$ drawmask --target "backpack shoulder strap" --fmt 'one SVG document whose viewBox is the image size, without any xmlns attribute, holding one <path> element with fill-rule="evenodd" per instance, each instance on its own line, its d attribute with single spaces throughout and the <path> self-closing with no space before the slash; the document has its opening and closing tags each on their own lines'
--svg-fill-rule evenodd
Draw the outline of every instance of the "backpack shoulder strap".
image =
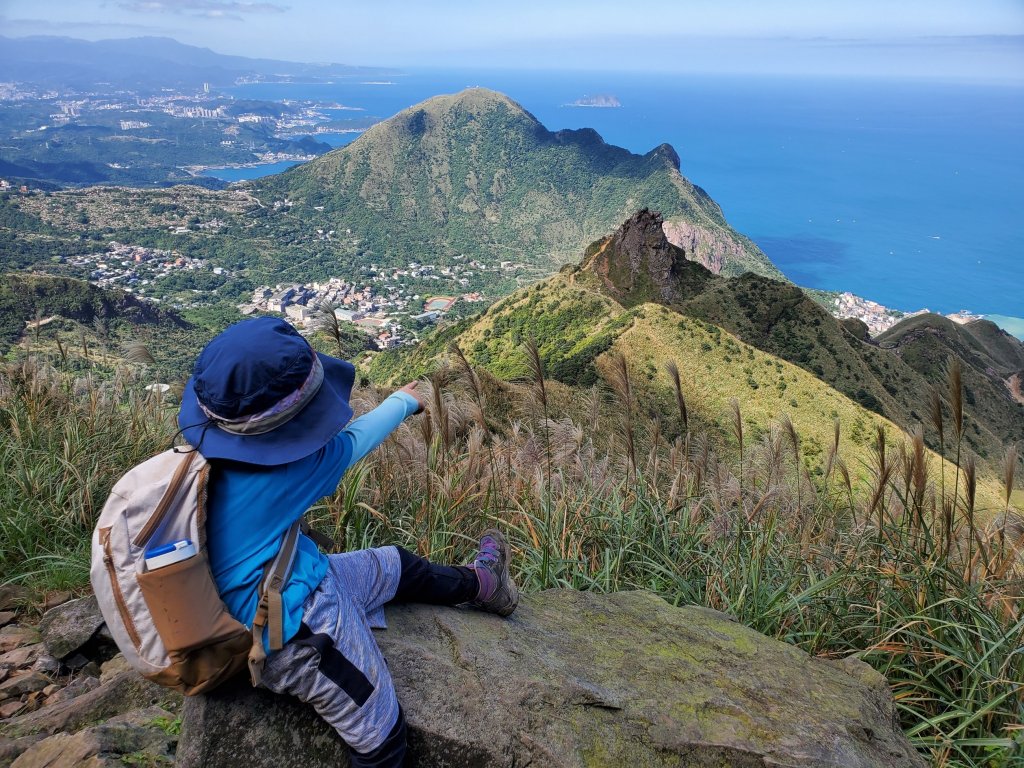
<svg viewBox="0 0 1024 768">
<path fill-rule="evenodd" d="M 300 529 L 301 533 L 311 539 L 321 551 L 330 552 L 334 551 L 337 546 L 337 542 L 326 535 L 311 527 L 304 515 L 300 521 Z"/>
<path fill-rule="evenodd" d="M 282 592 L 293 567 L 297 549 L 301 524 L 301 519 L 293 524 L 284 535 L 282 545 L 274 559 L 266 564 L 259 589 L 259 601 L 252 629 L 252 645 L 248 659 L 251 678 L 254 686 L 259 685 L 266 656 L 263 640 L 264 627 L 268 628 L 270 648 L 273 651 L 279 650 L 284 646 L 283 611 Z"/>
</svg>

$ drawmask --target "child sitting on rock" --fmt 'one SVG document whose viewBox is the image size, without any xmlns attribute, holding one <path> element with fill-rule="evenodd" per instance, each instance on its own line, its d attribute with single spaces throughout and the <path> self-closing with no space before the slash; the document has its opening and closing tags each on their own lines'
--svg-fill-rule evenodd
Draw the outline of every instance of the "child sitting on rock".
<svg viewBox="0 0 1024 768">
<path fill-rule="evenodd" d="M 318 500 L 334 493 L 345 471 L 379 445 L 407 417 L 425 410 L 414 381 L 388 397 L 376 409 L 353 421 L 349 401 L 355 370 L 349 363 L 317 353 L 288 323 L 266 317 L 242 321 L 215 337 L 200 354 L 184 391 L 178 419 L 184 438 L 211 462 L 206 530 L 211 569 L 222 599 L 234 617 L 249 627 L 253 626 L 264 565 L 278 555 L 285 532 Z M 261 686 L 308 701 L 349 745 L 354 768 L 401 766 L 406 750 L 406 727 L 387 666 L 370 628 L 384 627 L 383 606 L 390 602 L 419 602 L 448 605 L 467 604 L 507 617 L 517 608 L 518 592 L 508 573 L 508 547 L 500 531 L 487 530 L 471 566 L 438 566 L 400 547 L 393 546 L 325 556 L 309 538 L 300 538 L 290 576 L 282 592 L 285 647 L 271 654 L 268 638 Z"/>
</svg>

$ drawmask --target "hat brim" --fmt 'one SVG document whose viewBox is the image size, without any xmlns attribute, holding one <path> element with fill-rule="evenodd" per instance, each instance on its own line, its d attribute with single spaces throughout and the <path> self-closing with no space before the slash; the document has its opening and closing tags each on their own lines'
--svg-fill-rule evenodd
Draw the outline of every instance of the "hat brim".
<svg viewBox="0 0 1024 768">
<path fill-rule="evenodd" d="M 184 390 L 178 416 L 178 424 L 185 440 L 208 459 L 226 459 L 267 466 L 285 464 L 313 454 L 336 436 L 351 419 L 353 414 L 349 401 L 356 372 L 352 364 L 317 352 L 324 369 L 324 380 L 315 397 L 293 418 L 271 431 L 253 435 L 238 435 L 219 428 L 202 411 L 193 387 L 193 377 L 189 378 Z"/>
</svg>

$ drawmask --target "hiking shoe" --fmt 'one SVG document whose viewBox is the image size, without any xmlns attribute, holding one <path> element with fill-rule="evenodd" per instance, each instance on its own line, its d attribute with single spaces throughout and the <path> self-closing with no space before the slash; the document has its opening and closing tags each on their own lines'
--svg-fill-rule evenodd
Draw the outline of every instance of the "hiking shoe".
<svg viewBox="0 0 1024 768">
<path fill-rule="evenodd" d="M 476 573 L 480 586 L 478 596 L 470 604 L 482 610 L 504 616 L 508 616 L 514 612 L 518 604 L 519 598 L 518 590 L 509 573 L 509 547 L 503 534 L 495 529 L 488 529 L 481 536 L 478 553 L 470 566 Z"/>
</svg>

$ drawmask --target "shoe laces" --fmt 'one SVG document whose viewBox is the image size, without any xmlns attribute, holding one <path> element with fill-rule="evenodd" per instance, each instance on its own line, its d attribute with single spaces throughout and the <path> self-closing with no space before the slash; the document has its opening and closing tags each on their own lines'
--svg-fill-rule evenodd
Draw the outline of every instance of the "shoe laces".
<svg viewBox="0 0 1024 768">
<path fill-rule="evenodd" d="M 480 544 L 480 548 L 475 559 L 475 564 L 491 566 L 498 562 L 500 555 L 500 550 L 497 542 L 489 536 L 482 538 Z"/>
</svg>

